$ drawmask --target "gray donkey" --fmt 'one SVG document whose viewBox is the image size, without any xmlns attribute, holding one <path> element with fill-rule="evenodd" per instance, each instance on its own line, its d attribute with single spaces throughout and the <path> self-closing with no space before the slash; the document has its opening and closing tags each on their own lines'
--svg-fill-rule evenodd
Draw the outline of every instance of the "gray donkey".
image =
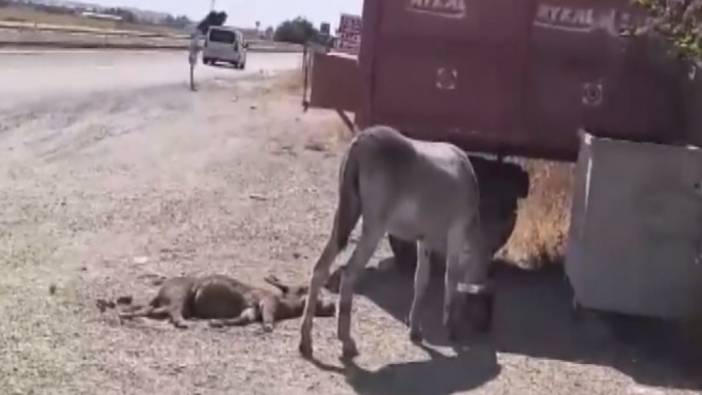
<svg viewBox="0 0 702 395">
<path fill-rule="evenodd" d="M 342 274 L 338 312 L 337 335 L 343 346 L 343 356 L 350 359 L 359 354 L 350 332 L 351 314 L 354 283 L 386 233 L 408 241 L 416 241 L 418 245 L 418 260 L 414 282 L 414 294 L 409 316 L 410 338 L 417 343 L 422 337 L 418 313 L 429 279 L 429 255 L 432 250 L 442 252 L 447 257 L 443 311 L 443 325 L 447 328 L 450 339 L 455 339 L 457 293 L 464 294 L 466 303 L 462 307 L 478 316 L 475 328 L 483 331 L 488 329 L 492 313 L 492 290 L 488 283 L 489 260 L 479 218 L 479 188 L 475 173 L 467 155 L 457 147 L 448 143 L 419 141 L 404 136 L 394 129 L 386 126 L 375 126 L 360 132 L 351 143 L 342 161 L 340 169 L 339 200 L 330 237 L 313 270 L 310 281 L 308 298 L 301 327 L 299 350 L 304 357 L 310 358 L 313 354 L 311 333 L 317 298 L 321 288 L 329 277 L 329 269 L 336 257 L 347 245 L 350 234 L 362 215 L 362 235 Z"/>
</svg>

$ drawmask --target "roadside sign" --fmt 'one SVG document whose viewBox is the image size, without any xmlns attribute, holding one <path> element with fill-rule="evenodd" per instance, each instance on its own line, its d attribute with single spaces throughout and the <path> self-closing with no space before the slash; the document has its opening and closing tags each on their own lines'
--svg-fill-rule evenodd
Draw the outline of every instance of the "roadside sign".
<svg viewBox="0 0 702 395">
<path fill-rule="evenodd" d="M 339 38 L 337 42 L 337 50 L 354 54 L 358 54 L 360 48 L 362 29 L 362 19 L 360 15 L 345 14 L 341 14 L 340 22 L 338 30 L 338 34 Z"/>
</svg>

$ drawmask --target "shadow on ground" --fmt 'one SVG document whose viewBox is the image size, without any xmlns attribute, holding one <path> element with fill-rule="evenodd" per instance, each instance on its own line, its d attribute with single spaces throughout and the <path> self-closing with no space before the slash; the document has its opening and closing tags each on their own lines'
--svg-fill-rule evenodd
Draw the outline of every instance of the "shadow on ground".
<svg viewBox="0 0 702 395">
<path fill-rule="evenodd" d="M 425 361 L 404 363 L 389 364 L 377 371 L 368 371 L 358 366 L 353 361 L 344 361 L 344 368 L 326 365 L 317 361 L 313 361 L 320 369 L 345 375 L 347 381 L 359 395 L 446 395 L 470 390 L 476 388 L 497 377 L 500 371 L 495 352 L 489 347 L 480 346 L 460 349 L 456 349 L 457 356 L 448 357 L 426 346 L 421 345 L 422 349 L 429 354 L 430 359 Z"/>
<path fill-rule="evenodd" d="M 221 62 L 216 62 L 218 63 L 206 65 L 202 64 L 202 66 L 207 67 L 212 67 L 224 69 L 239 70 L 235 65 L 231 63 Z"/>
<path fill-rule="evenodd" d="M 655 320 L 589 312 L 575 320 L 571 308 L 571 292 L 561 268 L 551 268 L 540 271 L 523 271 L 497 262 L 494 274 L 497 286 L 493 329 L 489 335 L 466 335 L 471 344 L 468 352 L 460 352 L 457 357 L 449 358 L 430 351 L 431 361 L 389 365 L 374 373 L 366 372 L 352 365 L 347 366 L 346 373 L 348 382 L 361 394 L 411 393 L 444 394 L 471 389 L 488 381 L 499 373 L 494 352 L 504 352 L 563 361 L 612 367 L 629 376 L 638 383 L 644 385 L 691 390 L 702 390 L 702 347 L 684 327 Z M 367 297 L 398 320 L 405 322 L 412 295 L 412 276 L 392 270 L 369 270 L 358 280 L 357 293 Z M 443 286 L 440 278 L 434 278 L 429 288 L 422 320 L 425 340 L 431 345 L 450 346 L 440 320 Z"/>
</svg>

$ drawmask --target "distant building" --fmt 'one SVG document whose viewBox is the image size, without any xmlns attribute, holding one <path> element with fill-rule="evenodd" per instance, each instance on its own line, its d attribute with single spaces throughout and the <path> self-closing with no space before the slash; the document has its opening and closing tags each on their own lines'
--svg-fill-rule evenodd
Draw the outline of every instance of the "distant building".
<svg viewBox="0 0 702 395">
<path fill-rule="evenodd" d="M 335 48 L 340 51 L 354 54 L 358 54 L 360 49 L 362 30 L 362 17 L 359 15 L 355 15 L 342 13 L 338 30 L 338 38 L 335 42 Z"/>
<path fill-rule="evenodd" d="M 320 33 L 324 35 L 329 36 L 331 33 L 331 27 L 330 23 L 326 22 L 322 22 L 320 25 Z"/>
</svg>

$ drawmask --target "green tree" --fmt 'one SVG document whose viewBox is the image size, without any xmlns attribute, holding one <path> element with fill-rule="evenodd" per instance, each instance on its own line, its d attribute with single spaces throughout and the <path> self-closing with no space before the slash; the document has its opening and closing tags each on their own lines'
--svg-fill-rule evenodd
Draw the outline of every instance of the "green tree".
<svg viewBox="0 0 702 395">
<path fill-rule="evenodd" d="M 697 58 L 702 58 L 702 0 L 632 0 L 647 9 L 653 18 L 651 23 L 642 30 L 645 32 L 654 29 L 673 42 L 683 56 Z"/>
<path fill-rule="evenodd" d="M 278 26 L 274 34 L 274 40 L 277 41 L 294 43 L 299 44 L 304 44 L 310 41 L 316 41 L 319 35 L 318 31 L 310 21 L 303 17 L 298 17 L 292 20 L 285 21 Z"/>
</svg>

